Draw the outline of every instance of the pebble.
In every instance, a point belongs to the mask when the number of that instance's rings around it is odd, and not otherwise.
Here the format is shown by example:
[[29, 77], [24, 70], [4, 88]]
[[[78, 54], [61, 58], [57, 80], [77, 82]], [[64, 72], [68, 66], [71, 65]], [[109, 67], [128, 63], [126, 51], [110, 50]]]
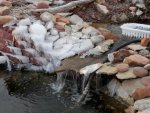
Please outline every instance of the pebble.
[[122, 72], [120, 73], [125, 72], [129, 70], [129, 65], [124, 63], [120, 63], [122, 64], [117, 64], [116, 67], [119, 73], [120, 72]]
[[133, 73], [138, 77], [144, 77], [148, 75], [148, 71], [142, 67], [134, 67], [133, 69]]
[[143, 66], [150, 63], [150, 60], [147, 58], [138, 54], [134, 54], [136, 55], [132, 55], [130, 56], [125, 58], [123, 62], [128, 64], [131, 65], [139, 66]]
[[150, 71], [150, 64], [148, 64], [143, 67], [149, 71]]
[[147, 86], [149, 86], [150, 84], [150, 76], [145, 77], [141, 78], [142, 85], [143, 84]]

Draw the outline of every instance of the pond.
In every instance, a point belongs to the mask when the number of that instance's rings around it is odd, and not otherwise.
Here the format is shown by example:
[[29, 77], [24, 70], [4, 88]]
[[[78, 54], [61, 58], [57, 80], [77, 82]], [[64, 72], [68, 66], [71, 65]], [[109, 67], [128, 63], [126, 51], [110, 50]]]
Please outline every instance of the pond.
[[[105, 95], [101, 95], [102, 99], [100, 101], [100, 96], [96, 94], [92, 93], [88, 95], [86, 102], [81, 104], [77, 103], [77, 100], [80, 96], [77, 85], [77, 81], [74, 77], [70, 78], [61, 79], [57, 80], [58, 76], [54, 75], [53, 76], [45, 74], [40, 73], [24, 72], [13, 72], [1, 71], [0, 74], [0, 113], [124, 113], [124, 108], [127, 107], [123, 105], [114, 99]], [[120, 30], [118, 25], [108, 25], [110, 26], [100, 24], [99, 26], [104, 26], [115, 33], [120, 34]], [[63, 86], [65, 87], [60, 87]]]

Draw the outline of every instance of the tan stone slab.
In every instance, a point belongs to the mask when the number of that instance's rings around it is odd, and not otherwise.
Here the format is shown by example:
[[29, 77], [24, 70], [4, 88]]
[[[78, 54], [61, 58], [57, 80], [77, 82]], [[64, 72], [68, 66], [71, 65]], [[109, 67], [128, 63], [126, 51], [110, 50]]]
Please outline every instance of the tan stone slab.
[[136, 78], [136, 77], [133, 73], [133, 68], [130, 68], [127, 72], [121, 73], [119, 73], [115, 76], [119, 79], [127, 79]]
[[117, 73], [118, 72], [116, 67], [112, 65], [104, 65], [99, 69], [98, 69], [96, 73], [99, 74], [113, 75]]

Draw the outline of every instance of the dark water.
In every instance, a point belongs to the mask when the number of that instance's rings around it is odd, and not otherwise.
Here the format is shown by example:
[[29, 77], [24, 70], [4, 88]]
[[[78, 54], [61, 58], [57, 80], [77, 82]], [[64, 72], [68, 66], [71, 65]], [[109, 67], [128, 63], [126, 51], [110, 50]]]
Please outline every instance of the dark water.
[[[0, 72], [0, 113], [122, 113], [123, 109], [123, 108], [119, 103], [115, 105], [117, 106], [121, 106], [117, 108], [108, 104], [109, 102], [108, 103], [109, 98], [107, 101], [107, 105], [104, 105], [103, 100], [101, 103], [97, 97], [96, 98], [91, 96], [92, 99], [86, 102], [85, 104], [79, 105], [74, 100], [78, 97], [77, 86], [75, 80], [71, 79], [66, 79], [66, 83], [63, 89], [59, 93], [55, 93], [55, 91], [51, 88], [51, 84], [55, 81], [56, 77], [53, 77], [49, 75], [40, 74], [40, 73], [19, 72], [10, 72], [12, 73], [4, 72]], [[114, 103], [114, 100], [110, 100], [110, 102]]]
[[[102, 95], [102, 100], [99, 99], [99, 95], [91, 94], [85, 103], [81, 105], [79, 105], [76, 101], [79, 96], [79, 94], [77, 88], [77, 83], [75, 79], [66, 79], [65, 82], [64, 88], [58, 93], [56, 93], [56, 90], [52, 89], [52, 85], [56, 80], [56, 76], [52, 76], [39, 73], [19, 72], [1, 72], [0, 70], [0, 113], [123, 113], [125, 106], [121, 104], [117, 101], [107, 96]], [[118, 25], [109, 25], [109, 26], [105, 24], [103, 27], [105, 26], [107, 28], [113, 32], [120, 35], [121, 31]], [[101, 27], [101, 23], [100, 25], [96, 24]]]

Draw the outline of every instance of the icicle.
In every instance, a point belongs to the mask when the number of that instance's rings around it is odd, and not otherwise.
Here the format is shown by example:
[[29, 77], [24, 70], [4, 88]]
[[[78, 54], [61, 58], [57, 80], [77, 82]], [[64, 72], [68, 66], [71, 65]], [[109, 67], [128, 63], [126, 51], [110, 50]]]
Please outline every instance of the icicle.
[[12, 70], [12, 68], [8, 57], [4, 52], [0, 51], [0, 53], [6, 57], [7, 65], [7, 70], [10, 71]]

